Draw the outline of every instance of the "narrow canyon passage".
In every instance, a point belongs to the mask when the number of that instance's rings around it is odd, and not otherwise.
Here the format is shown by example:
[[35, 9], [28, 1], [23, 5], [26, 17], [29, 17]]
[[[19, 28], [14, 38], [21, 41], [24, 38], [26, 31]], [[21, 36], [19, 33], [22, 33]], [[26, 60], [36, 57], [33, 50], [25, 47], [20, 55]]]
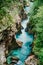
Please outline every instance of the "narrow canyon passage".
[[[33, 2], [30, 2], [30, 4], [27, 8], [27, 5], [24, 9], [27, 15], [27, 19], [23, 20], [21, 23], [22, 27], [23, 25], [23, 29], [21, 29], [21, 32], [23, 33], [19, 34], [16, 34], [15, 36], [16, 40], [22, 41], [23, 43], [22, 47], [19, 49], [14, 50], [11, 54], [13, 55], [11, 56], [15, 56], [19, 58], [19, 60], [17, 64], [13, 64], [16, 65], [24, 65], [24, 62], [26, 58], [30, 55], [32, 49], [33, 48], [29, 46], [32, 44], [33, 39], [33, 35], [28, 33], [29, 32], [25, 32], [25, 31], [27, 24], [29, 21], [30, 16], [28, 16], [28, 14], [33, 4]], [[9, 59], [10, 55], [7, 59], [9, 60]], [[11, 61], [9, 61], [9, 62], [10, 62]]]
[[43, 0], [0, 0], [0, 65], [43, 65]]

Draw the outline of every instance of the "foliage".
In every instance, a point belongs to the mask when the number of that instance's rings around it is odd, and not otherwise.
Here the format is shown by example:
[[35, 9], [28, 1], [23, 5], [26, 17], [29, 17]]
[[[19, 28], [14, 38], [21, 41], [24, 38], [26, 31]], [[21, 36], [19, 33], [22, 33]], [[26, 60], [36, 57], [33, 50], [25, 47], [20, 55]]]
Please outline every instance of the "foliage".
[[34, 38], [34, 44], [33, 51], [35, 55], [37, 55], [40, 62], [39, 65], [43, 65], [43, 2], [42, 4], [43, 1], [42, 0], [38, 0], [39, 3], [40, 1], [40, 5], [36, 6], [39, 8], [36, 10], [38, 12], [35, 14], [30, 18], [31, 24], [33, 26], [32, 31], [36, 31], [36, 35], [37, 33], [36, 37], [37, 36], [35, 40]]
[[0, 33], [3, 29], [4, 30], [9, 26], [10, 26], [14, 23], [16, 22], [15, 18], [16, 20], [15, 15], [19, 15], [19, 9], [20, 11], [19, 7], [22, 6], [20, 2], [21, 1], [15, 0], [0, 0]]

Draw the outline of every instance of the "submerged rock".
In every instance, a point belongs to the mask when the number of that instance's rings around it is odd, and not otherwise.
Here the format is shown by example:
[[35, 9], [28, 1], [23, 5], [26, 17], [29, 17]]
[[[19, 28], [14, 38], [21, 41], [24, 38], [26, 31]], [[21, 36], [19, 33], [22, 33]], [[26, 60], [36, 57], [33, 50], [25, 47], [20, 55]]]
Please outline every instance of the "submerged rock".
[[13, 57], [10, 59], [18, 61], [20, 59], [17, 57]]
[[12, 59], [11, 64], [13, 63], [16, 64], [18, 62], [19, 58], [15, 57], [10, 58]]

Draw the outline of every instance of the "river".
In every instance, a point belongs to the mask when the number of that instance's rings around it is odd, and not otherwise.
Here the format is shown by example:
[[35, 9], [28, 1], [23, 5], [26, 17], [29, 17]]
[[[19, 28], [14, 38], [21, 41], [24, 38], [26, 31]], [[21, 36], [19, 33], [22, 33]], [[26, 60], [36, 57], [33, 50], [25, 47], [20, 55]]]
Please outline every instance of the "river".
[[[20, 59], [17, 64], [13, 64], [16, 65], [24, 65], [24, 62], [26, 58], [30, 55], [32, 49], [33, 48], [29, 46], [32, 44], [33, 40], [33, 35], [28, 33], [29, 32], [25, 32], [25, 31], [27, 24], [29, 21], [30, 16], [28, 14], [33, 4], [33, 2], [30, 2], [30, 3], [29, 7], [25, 7], [24, 9], [27, 14], [28, 18], [22, 21], [21, 24], [23, 27], [23, 29], [21, 29], [22, 33], [20, 34], [16, 34], [15, 38], [17, 38], [15, 39], [23, 42], [23, 43], [22, 47], [18, 49], [14, 50], [13, 49], [12, 56], [15, 56], [19, 58]], [[9, 60], [9, 62], [10, 62], [10, 61]]]

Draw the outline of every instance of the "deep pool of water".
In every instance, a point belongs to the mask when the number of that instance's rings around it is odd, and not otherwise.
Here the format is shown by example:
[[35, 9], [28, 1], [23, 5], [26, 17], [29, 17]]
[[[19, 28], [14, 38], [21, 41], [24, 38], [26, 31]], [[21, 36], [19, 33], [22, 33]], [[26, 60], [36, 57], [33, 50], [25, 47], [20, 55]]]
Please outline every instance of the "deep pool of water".
[[[22, 25], [24, 29], [21, 29], [22, 33], [20, 34], [16, 34], [15, 38], [17, 38], [15, 39], [23, 42], [23, 43], [22, 47], [18, 49], [12, 51], [10, 56], [8, 58], [7, 59], [9, 64], [11, 62], [10, 57], [11, 59], [11, 56], [15, 56], [19, 58], [20, 59], [17, 64], [13, 64], [16, 65], [24, 65], [24, 62], [26, 58], [30, 55], [32, 47], [31, 49], [30, 45], [32, 44], [33, 39], [33, 35], [28, 33], [29, 32], [25, 32], [25, 29], [27, 25], [27, 21], [28, 23], [29, 21], [30, 16], [29, 15], [27, 19], [22, 21], [21, 24]], [[29, 7], [25, 7], [25, 9], [24, 9], [27, 14], [28, 14], [33, 4], [34, 3], [30, 2], [30, 6]]]

